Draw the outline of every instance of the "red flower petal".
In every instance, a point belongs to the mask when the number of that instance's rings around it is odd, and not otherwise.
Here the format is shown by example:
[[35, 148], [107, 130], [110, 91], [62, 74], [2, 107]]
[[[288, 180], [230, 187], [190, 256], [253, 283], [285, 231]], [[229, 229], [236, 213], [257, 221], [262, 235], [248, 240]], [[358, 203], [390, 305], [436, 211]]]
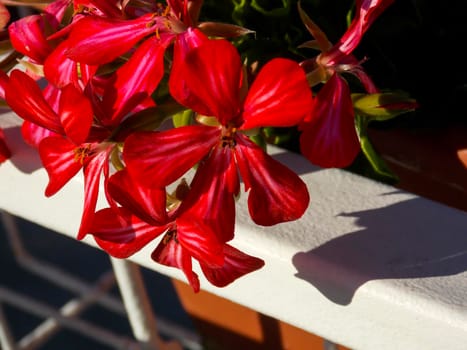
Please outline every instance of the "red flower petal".
[[114, 121], [114, 124], [135, 108], [139, 103], [149, 97], [155, 90], [163, 76], [164, 72], [164, 64], [163, 59], [166, 48], [173, 39], [167, 36], [162, 36], [163, 41], [155, 37], [151, 37], [140, 45], [126, 63], [116, 71], [115, 82], [105, 90], [103, 98], [103, 103], [107, 105], [106, 109], [110, 115], [110, 119]]
[[220, 241], [226, 242], [232, 239], [234, 235], [235, 215], [235, 197], [239, 192], [239, 181], [237, 169], [231, 149], [228, 147], [215, 147], [208, 159], [203, 162], [199, 167], [191, 184], [191, 190], [182, 205], [184, 211], [186, 206], [190, 206], [184, 214], [187, 217], [193, 217], [207, 225], [213, 230]]
[[65, 15], [67, 10], [74, 0], [56, 0], [51, 2], [44, 8], [44, 12], [48, 20], [51, 24], [54, 29], [58, 29], [57, 28]]
[[264, 266], [264, 261], [258, 258], [248, 255], [229, 245], [225, 244], [224, 247], [223, 252], [225, 259], [224, 265], [220, 267], [215, 267], [202, 263], [200, 263], [201, 268], [208, 281], [218, 287], [224, 287], [231, 283], [235, 280], [249, 273], [259, 269]]
[[166, 193], [164, 189], [142, 187], [139, 183], [134, 181], [129, 175], [127, 169], [123, 169], [110, 177], [108, 183], [107, 182], [108, 191], [114, 200], [143, 220], [154, 225], [160, 225], [167, 221], [166, 204]]
[[295, 220], [301, 217], [307, 208], [310, 200], [306, 184], [291, 170], [282, 164], [273, 159], [258, 146], [244, 136], [237, 138], [236, 155], [237, 163], [239, 167], [241, 175], [245, 183], [245, 191], [251, 190], [248, 197], [248, 206], [250, 214], [254, 222], [260, 225], [268, 226], [283, 222]]
[[356, 5], [356, 15], [347, 30], [337, 43], [328, 51], [322, 54], [324, 60], [330, 65], [338, 64], [344, 58], [352, 52], [359, 44], [363, 36], [371, 25], [388, 6], [392, 4], [395, 0], [359, 0]]
[[112, 256], [119, 258], [127, 258], [137, 252], [164, 232], [167, 228], [165, 225], [161, 226], [154, 226], [143, 221], [124, 208], [119, 208], [116, 210], [110, 208], [106, 208], [95, 213], [92, 225], [88, 232], [93, 235], [96, 242], [99, 246]]
[[295, 62], [291, 60], [281, 58], [277, 58], [268, 62], [260, 71], [253, 83], [247, 95], [244, 105], [243, 118], [244, 122], [241, 129], [251, 129], [251, 128], [272, 126], [277, 127], [283, 127], [296, 125], [309, 112], [312, 102], [312, 94], [307, 82], [304, 70]]
[[86, 17], [81, 19], [73, 25], [72, 31], [66, 41], [68, 46], [67, 52], [68, 57], [76, 61], [92, 65], [98, 65], [110, 62], [121, 55], [127, 52], [132, 48], [142, 39], [147, 35], [155, 31], [152, 25], [154, 20], [152, 14], [149, 14], [134, 20], [129, 20], [111, 19], [99, 17]]
[[25, 120], [21, 127], [21, 133], [23, 138], [26, 143], [36, 148], [38, 148], [43, 139], [47, 137], [54, 136], [61, 136], [54, 132], [39, 126], [26, 120]]
[[200, 283], [197, 274], [192, 271], [192, 266], [191, 257], [187, 251], [187, 250], [182, 247], [171, 234], [166, 234], [166, 235], [159, 244], [152, 254], [151, 257], [154, 261], [169, 267], [174, 267], [182, 270], [186, 277], [194, 292], [198, 292], [200, 288]]
[[48, 24], [47, 21], [43, 15], [30, 15], [14, 21], [8, 28], [11, 43], [16, 50], [30, 58], [36, 62], [42, 64], [52, 50], [54, 50], [46, 38], [45, 28]]
[[183, 215], [177, 219], [177, 228], [176, 239], [189, 253], [192, 257], [196, 259], [212, 266], [222, 266], [224, 262], [224, 257], [222, 253], [222, 244], [210, 227], [189, 215]]
[[239, 92], [242, 81], [242, 67], [239, 54], [234, 46], [229, 42], [225, 40], [208, 40], [192, 50], [186, 55], [186, 59], [184, 63], [174, 67], [175, 72], [178, 78], [183, 80], [187, 90], [180, 89], [180, 84], [170, 86], [170, 91], [172, 95], [178, 102], [195, 111], [204, 115], [213, 116], [217, 117], [220, 123], [225, 125], [240, 113], [241, 108]]
[[94, 75], [97, 70], [98, 66], [92, 66], [82, 63], [79, 67], [79, 75], [78, 72], [78, 66], [77, 62], [70, 59], [66, 55], [66, 50], [68, 50], [68, 42], [63, 42], [46, 58], [44, 65], [44, 74], [47, 81], [57, 87], [62, 87], [72, 83], [78, 87], [80, 78], [86, 85], [90, 75]]
[[46, 188], [45, 193], [46, 196], [52, 196], [58, 191], [82, 168], [83, 164], [77, 160], [75, 150], [77, 146], [68, 140], [60, 136], [52, 136], [44, 139], [42, 141], [39, 145], [39, 153], [43, 164], [49, 176], [49, 182]]
[[9, 83], [6, 87], [5, 92], [5, 97], [6, 101], [12, 110], [22, 118], [43, 127], [61, 134], [63, 134], [63, 129], [57, 115], [46, 101], [36, 82], [26, 74], [18, 70], [13, 70], [10, 75]]
[[80, 240], [89, 232], [89, 228], [91, 227], [95, 212], [99, 189], [102, 172], [107, 173], [109, 154], [113, 147], [108, 147], [107, 149], [103, 150], [92, 156], [91, 155], [84, 166], [84, 199], [83, 212], [79, 230], [77, 235], [77, 239]]
[[219, 128], [197, 125], [177, 128], [162, 132], [139, 132], [132, 134], [126, 138], [123, 153], [123, 158], [132, 176], [144, 186], [151, 187], [162, 188], [174, 182], [183, 175], [200, 160], [204, 157], [218, 140], [220, 133]]
[[322, 88], [315, 99], [314, 108], [309, 119], [305, 120], [300, 127], [302, 131], [300, 138], [301, 153], [314, 164], [323, 167], [345, 167], [351, 164], [360, 151], [360, 143], [356, 132], [354, 118], [354, 112], [349, 88], [345, 80], [335, 73], [330, 79]]
[[93, 120], [93, 110], [91, 104], [84, 94], [73, 85], [69, 84], [62, 89], [62, 93], [60, 98], [59, 111], [59, 117], [68, 138], [76, 144], [80, 144], [84, 142], [88, 136]]

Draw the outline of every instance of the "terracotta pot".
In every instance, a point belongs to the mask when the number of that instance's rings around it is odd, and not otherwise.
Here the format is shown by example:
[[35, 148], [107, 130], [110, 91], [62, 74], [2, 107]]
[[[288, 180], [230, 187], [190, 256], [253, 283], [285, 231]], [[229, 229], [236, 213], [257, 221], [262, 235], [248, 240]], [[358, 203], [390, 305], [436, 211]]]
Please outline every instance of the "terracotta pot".
[[369, 133], [371, 141], [374, 147], [383, 158], [392, 171], [401, 179], [396, 187], [459, 209], [467, 211], [467, 125], [461, 124], [434, 128], [419, 128], [415, 129], [405, 128], [397, 128], [390, 130], [370, 129]]

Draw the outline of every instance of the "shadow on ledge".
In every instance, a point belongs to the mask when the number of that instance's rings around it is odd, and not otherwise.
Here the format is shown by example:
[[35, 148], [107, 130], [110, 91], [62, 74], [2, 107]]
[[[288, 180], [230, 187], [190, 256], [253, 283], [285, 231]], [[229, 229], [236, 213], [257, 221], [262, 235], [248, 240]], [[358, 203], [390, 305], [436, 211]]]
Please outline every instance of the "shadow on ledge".
[[394, 279], [417, 278], [453, 275], [467, 271], [467, 215], [463, 212], [451, 209], [425, 199], [415, 198], [382, 208], [339, 214], [343, 216], [356, 218], [356, 224], [362, 226], [362, 229], [333, 239], [310, 251], [298, 253], [293, 257], [293, 263], [297, 270], [296, 276], [309, 282], [331, 301], [343, 305], [349, 304], [358, 288], [368, 281], [380, 279]]

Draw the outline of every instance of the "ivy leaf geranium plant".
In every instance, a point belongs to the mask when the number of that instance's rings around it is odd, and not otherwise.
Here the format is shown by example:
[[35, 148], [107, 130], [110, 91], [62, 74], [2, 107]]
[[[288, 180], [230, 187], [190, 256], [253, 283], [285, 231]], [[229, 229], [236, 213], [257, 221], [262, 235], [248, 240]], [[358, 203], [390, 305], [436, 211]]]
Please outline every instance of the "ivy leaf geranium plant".
[[[241, 51], [238, 39], [255, 33], [239, 24], [203, 20], [203, 0], [168, 0], [164, 2], [149, 0], [56, 0], [37, 7], [34, 14], [10, 22], [7, 5], [19, 5], [21, 1], [1, 1], [0, 6], [4, 40], [10, 49], [7, 55], [22, 58], [13, 64], [4, 58], [0, 75], [0, 94], [6, 103], [22, 120], [22, 136], [27, 143], [36, 149], [50, 179], [44, 194], [51, 197], [59, 191], [80, 171], [84, 177], [84, 202], [77, 240], [91, 234], [99, 246], [114, 257], [127, 258], [158, 238], [158, 244], [150, 256], [155, 262], [182, 270], [194, 291], [200, 291], [200, 282], [191, 264], [196, 260], [209, 283], [219, 287], [226, 286], [238, 278], [263, 267], [264, 261], [239, 250], [231, 244], [235, 231], [236, 199], [247, 194], [250, 217], [257, 225], [270, 226], [299, 219], [308, 208], [310, 197], [306, 185], [299, 176], [269, 155], [264, 130], [272, 128], [296, 128], [300, 133], [300, 151], [308, 160], [321, 167], [344, 167], [350, 165], [361, 149], [365, 123], [357, 123], [356, 118], [392, 117], [416, 108], [416, 102], [404, 95], [380, 92], [352, 53], [369, 27], [393, 1], [389, 0], [357, 0], [354, 9], [355, 15], [339, 41], [334, 45], [305, 12], [300, 2], [290, 1], [312, 40], [301, 44], [300, 49], [319, 49], [318, 55], [300, 59], [276, 57], [254, 62]], [[356, 77], [363, 89], [356, 99], [346, 78], [347, 74]], [[0, 161], [10, 156], [4, 137], [0, 132]], [[97, 198], [102, 191], [108, 202], [108, 208], [96, 210]]]

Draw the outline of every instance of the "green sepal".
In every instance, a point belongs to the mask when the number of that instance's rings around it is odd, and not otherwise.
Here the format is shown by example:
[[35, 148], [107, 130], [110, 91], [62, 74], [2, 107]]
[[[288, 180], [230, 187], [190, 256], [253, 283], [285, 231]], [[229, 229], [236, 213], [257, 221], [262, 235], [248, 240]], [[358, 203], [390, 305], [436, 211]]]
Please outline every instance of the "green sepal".
[[172, 120], [174, 127], [179, 127], [186, 126], [191, 124], [193, 120], [193, 111], [189, 109], [185, 109], [185, 110], [180, 111], [172, 116]]
[[252, 0], [251, 3], [251, 7], [255, 9], [257, 11], [265, 16], [270, 17], [279, 17], [286, 16], [289, 14], [291, 7], [291, 0], [282, 0], [282, 8], [276, 8], [269, 10], [265, 9], [259, 2], [258, 0]]
[[355, 116], [355, 122], [357, 133], [359, 137], [361, 149], [364, 156], [368, 161], [372, 169], [375, 173], [377, 178], [385, 182], [390, 183], [397, 183], [399, 179], [389, 168], [385, 162], [377, 152], [374, 148], [370, 140], [367, 132], [369, 119], [364, 116], [361, 116], [357, 114]]
[[177, 103], [173, 101], [169, 101], [162, 104], [158, 105], [154, 107], [148, 108], [136, 113], [130, 117], [124, 120], [121, 125], [121, 129], [128, 129], [144, 131], [148, 131], [155, 130], [160, 127], [163, 122], [174, 115], [176, 115], [186, 108]]
[[263, 134], [265, 138], [266, 142], [275, 145], [280, 145], [285, 143], [289, 141], [291, 137], [291, 134], [287, 131], [289, 130], [280, 129], [272, 127], [264, 127], [262, 130]]
[[116, 147], [111, 151], [110, 158], [111, 164], [112, 164], [114, 168], [118, 171], [123, 170], [125, 166], [122, 161], [121, 158], [121, 154], [120, 149], [122, 145], [120, 145]]
[[408, 112], [415, 110], [418, 106], [416, 100], [409, 97], [407, 93], [403, 92], [388, 92], [384, 93], [366, 94], [361, 93], [357, 94], [352, 94], [353, 105], [355, 110], [355, 113], [363, 117], [367, 117], [367, 119], [381, 121], [388, 120]]
[[267, 150], [267, 143], [265, 138], [260, 134], [255, 134], [257, 135], [253, 135], [249, 136], [249, 139], [259, 146], [265, 151]]

